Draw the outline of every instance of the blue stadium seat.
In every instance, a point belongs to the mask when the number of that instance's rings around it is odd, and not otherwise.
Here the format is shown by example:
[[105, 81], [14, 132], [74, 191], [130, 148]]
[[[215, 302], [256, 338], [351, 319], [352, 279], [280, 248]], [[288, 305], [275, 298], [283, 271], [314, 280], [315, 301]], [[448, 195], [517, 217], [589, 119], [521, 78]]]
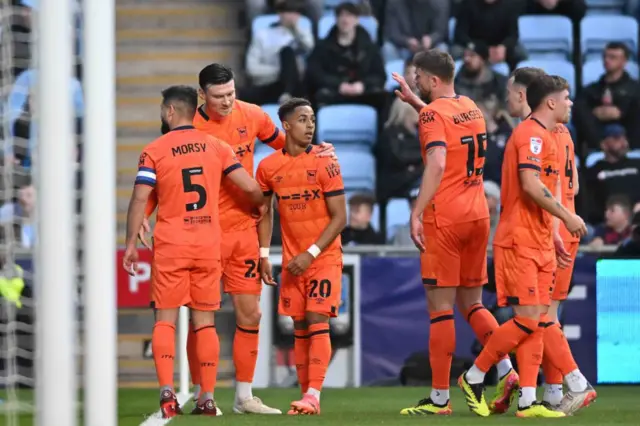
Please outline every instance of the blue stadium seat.
[[456, 61], [455, 62], [455, 72], [456, 76], [462, 66], [463, 65], [463, 61], [462, 60], [458, 60]]
[[[598, 161], [602, 160], [606, 157], [603, 152], [597, 151], [599, 152], [593, 152], [588, 155], [585, 161], [585, 166], [588, 168], [593, 167]], [[627, 155], [629, 158], [640, 159], [640, 150], [633, 150], [629, 151]]]
[[520, 17], [518, 23], [520, 36], [519, 37], [520, 41], [527, 50], [530, 59], [539, 58], [570, 58], [573, 52], [573, 32], [572, 23], [569, 18], [562, 16], [538, 16], [532, 15]]
[[[509, 67], [506, 63], [502, 62], [503, 63], [497, 63], [492, 66], [493, 70], [497, 72], [506, 76], [510, 75], [510, 71]], [[463, 64], [463, 60], [458, 60], [456, 61], [455, 62], [455, 72], [456, 76]]]
[[397, 228], [408, 223], [410, 215], [410, 209], [409, 200], [402, 198], [404, 199], [392, 199], [388, 201], [386, 208], [386, 215], [387, 241], [391, 240], [395, 234]]
[[570, 86], [571, 96], [575, 96], [576, 89], [575, 84], [576, 79], [574, 66], [570, 61], [559, 59], [531, 59], [519, 63], [517, 67], [536, 67], [541, 68], [549, 74], [558, 75], [564, 78], [568, 81]]
[[392, 75], [393, 72], [399, 73], [400, 75], [404, 74], [404, 60], [392, 60], [394, 61], [387, 62], [385, 66], [387, 78], [385, 85], [385, 90], [390, 91], [397, 87], [397, 83], [393, 80]]
[[[319, 20], [318, 25], [318, 39], [322, 39], [326, 38], [329, 33], [331, 29], [336, 23], [336, 18], [334, 14], [326, 14]], [[374, 42], [378, 41], [377, 40], [378, 32], [378, 22], [374, 17], [370, 16], [360, 16], [359, 21], [360, 25], [368, 32]]]
[[454, 36], [456, 24], [456, 18], [450, 18], [449, 21], [448, 25], [448, 29], [449, 35], [448, 33], [449, 42], [452, 43], [454, 39]]
[[336, 152], [342, 175], [346, 192], [368, 191], [373, 193], [375, 190], [375, 177], [376, 171], [375, 164], [375, 160], [372, 153], [356, 149], [352, 147], [336, 146]]
[[358, 4], [362, 2], [359, 0], [324, 0], [324, 7], [327, 9], [333, 9], [342, 3], [346, 1], [350, 2], [351, 3]]
[[[371, 220], [371, 224], [374, 230], [380, 231], [380, 206], [376, 203], [373, 207], [372, 215]], [[349, 217], [350, 207], [348, 202], [351, 197], [356, 194], [362, 194], [362, 192], [349, 192], [345, 194], [347, 202], [347, 218]]]
[[604, 14], [622, 14], [626, 4], [626, 0], [586, 0], [587, 8], [587, 14], [601, 15]]
[[[258, 31], [267, 28], [274, 23], [278, 22], [279, 18], [277, 14], [266, 14], [258, 16], [252, 21], [251, 28], [252, 34], [254, 34]], [[300, 16], [300, 23], [303, 28], [312, 31], [312, 23], [310, 19], [305, 16]]]
[[628, 16], [606, 15], [602, 16], [594, 15], [588, 15], [581, 22], [581, 32], [580, 49], [585, 61], [601, 57], [601, 53], [608, 42], [617, 41], [625, 43], [631, 51], [633, 57], [637, 57], [638, 43], [638, 23], [636, 19]]
[[369, 106], [350, 104], [336, 105], [321, 107], [317, 113], [317, 133], [319, 141], [325, 141], [333, 143], [337, 145], [346, 144], [359, 145], [367, 150], [376, 142], [377, 136], [377, 113], [375, 109]]
[[253, 161], [253, 165], [254, 177], [257, 170], [258, 166], [261, 161], [268, 156], [274, 152], [274, 150], [268, 147], [260, 142], [256, 142], [256, 147]]
[[[599, 80], [605, 71], [604, 66], [602, 59], [595, 59], [589, 61], [583, 65], [582, 72], [582, 86], [584, 87]], [[638, 79], [639, 75], [639, 69], [637, 63], [633, 61], [628, 61], [626, 66], [626, 70], [634, 79]]]

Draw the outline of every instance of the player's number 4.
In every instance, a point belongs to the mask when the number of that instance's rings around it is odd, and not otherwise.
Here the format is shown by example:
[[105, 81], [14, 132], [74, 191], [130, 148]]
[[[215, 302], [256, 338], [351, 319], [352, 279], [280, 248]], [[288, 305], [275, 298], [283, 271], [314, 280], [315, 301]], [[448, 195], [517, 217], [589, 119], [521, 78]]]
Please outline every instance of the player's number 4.
[[[482, 133], [475, 136], [476, 137], [470, 136], [462, 137], [461, 140], [462, 145], [467, 145], [468, 149], [467, 166], [467, 177], [470, 177], [474, 175], [478, 176], [483, 174], [484, 167], [475, 168], [476, 150], [477, 150], [477, 158], [484, 158], [485, 156], [487, 139], [487, 134]], [[477, 142], [477, 148], [476, 147], [476, 140]]]
[[203, 167], [193, 167], [182, 169], [182, 173], [183, 189], [185, 193], [194, 192], [198, 194], [198, 201], [191, 203], [186, 203], [185, 207], [188, 212], [202, 209], [206, 205], [207, 199], [207, 195], [205, 187], [201, 185], [192, 182], [192, 177], [194, 176], [203, 175]]

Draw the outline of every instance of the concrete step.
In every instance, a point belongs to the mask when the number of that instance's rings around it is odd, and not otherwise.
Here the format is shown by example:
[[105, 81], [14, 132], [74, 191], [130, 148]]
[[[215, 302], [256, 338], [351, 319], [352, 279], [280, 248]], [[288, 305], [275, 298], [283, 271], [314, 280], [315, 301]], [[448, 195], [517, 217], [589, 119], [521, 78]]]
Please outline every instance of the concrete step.
[[138, 164], [139, 157], [145, 145], [119, 145], [117, 148], [117, 165], [118, 169], [132, 169], [137, 168]]
[[150, 52], [144, 53], [122, 53], [118, 54], [117, 69], [117, 78], [142, 76], [146, 77], [167, 75], [178, 71], [182, 73], [190, 73], [194, 76], [191, 78], [195, 81], [200, 70], [206, 66], [214, 62], [227, 63], [231, 61], [235, 55], [231, 49], [219, 47], [209, 52], [182, 52], [168, 51], [161, 53]]
[[167, 41], [169, 43], [176, 40], [199, 41], [215, 40], [216, 44], [232, 42], [239, 42], [245, 39], [244, 32], [237, 29], [210, 27], [192, 27], [186, 28], [140, 28], [125, 30], [119, 30], [116, 34], [116, 42], [125, 44], [129, 41], [140, 41], [147, 40], [156, 43]]
[[213, 4], [205, 6], [194, 4], [186, 4], [182, 1], [176, 4], [153, 7], [133, 5], [121, 6], [116, 9], [116, 30], [142, 29], [197, 28], [241, 28], [241, 1], [228, 6]]
[[117, 122], [116, 131], [118, 140], [125, 138], [139, 138], [146, 139], [150, 142], [161, 135], [160, 131], [161, 125], [159, 114], [155, 120], [141, 121], [121, 121]]

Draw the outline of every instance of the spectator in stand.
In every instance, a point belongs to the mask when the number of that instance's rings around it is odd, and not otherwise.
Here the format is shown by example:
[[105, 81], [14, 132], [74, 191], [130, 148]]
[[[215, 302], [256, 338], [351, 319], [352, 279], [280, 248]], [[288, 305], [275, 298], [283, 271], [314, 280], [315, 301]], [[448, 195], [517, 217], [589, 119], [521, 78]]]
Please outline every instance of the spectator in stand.
[[618, 124], [609, 124], [604, 129], [604, 138], [600, 145], [605, 157], [586, 170], [586, 187], [589, 192], [589, 198], [591, 202], [588, 219], [589, 223], [599, 223], [603, 221], [603, 213], [606, 207], [606, 201], [611, 194], [624, 194], [634, 203], [640, 202], [640, 159], [629, 158], [627, 154], [629, 146], [626, 136], [624, 127]]
[[513, 71], [517, 64], [526, 58], [526, 52], [519, 42], [518, 18], [521, 14], [522, 6], [521, 1], [511, 0], [463, 0], [457, 18], [453, 44], [451, 52], [455, 59], [462, 57], [465, 49], [470, 43], [483, 43], [489, 47], [489, 60], [492, 64], [506, 62]]
[[379, 47], [374, 43], [365, 29], [358, 24], [359, 8], [350, 2], [340, 3], [335, 10], [337, 21], [326, 39], [319, 41], [308, 60], [307, 74], [312, 94], [319, 105], [342, 103], [361, 103], [368, 104], [380, 109], [385, 101], [384, 85], [386, 80], [386, 73]]
[[627, 239], [621, 243], [616, 251], [615, 255], [619, 257], [635, 257], [640, 256], [640, 211], [638, 211], [634, 214], [631, 226], [631, 236]]
[[387, 2], [384, 30], [385, 40], [383, 47], [383, 54], [385, 61], [410, 58], [419, 51], [426, 50], [442, 45], [446, 48], [444, 44], [447, 40], [448, 28], [448, 22], [450, 15], [450, 0], [397, 0]]
[[5, 225], [0, 228], [4, 234], [0, 240], [7, 242], [8, 237], [6, 224], [12, 226], [13, 240], [17, 242], [21, 246], [25, 248], [33, 247], [36, 241], [36, 230], [37, 228], [35, 220], [36, 206], [36, 189], [28, 177], [17, 190], [17, 202], [10, 202], [0, 207], [0, 224]]
[[598, 249], [605, 245], [618, 245], [631, 235], [631, 229], [632, 207], [628, 197], [624, 195], [613, 195], [606, 201], [605, 222], [596, 227], [594, 239], [589, 244], [590, 247]]
[[349, 208], [349, 218], [348, 223], [342, 232], [341, 235], [343, 245], [367, 245], [384, 244], [384, 240], [380, 234], [372, 228], [371, 221], [375, 200], [372, 195], [364, 194], [355, 194], [348, 200]]
[[463, 58], [463, 64], [455, 77], [454, 82], [457, 94], [469, 97], [477, 103], [481, 103], [493, 100], [497, 102], [502, 107], [506, 99], [506, 95], [507, 77], [494, 71], [489, 64], [489, 47], [485, 44], [481, 42], [473, 43], [467, 45], [464, 51]]
[[301, 77], [304, 73], [305, 56], [310, 53], [314, 46], [314, 36], [311, 28], [305, 28], [301, 24], [301, 2], [297, 0], [287, 0], [276, 4], [276, 10], [279, 16], [279, 21], [253, 35], [251, 43], [247, 52], [246, 63], [247, 74], [253, 84], [245, 90], [241, 96], [245, 101], [261, 105], [269, 103], [282, 103], [294, 96], [303, 96]]
[[[284, 0], [246, 0], [246, 12], [248, 21], [250, 22], [259, 15], [269, 13], [274, 10], [274, 6], [277, 6], [279, 2]], [[321, 18], [324, 7], [324, 0], [302, 0], [305, 13], [313, 22], [317, 22]]]
[[640, 85], [624, 70], [629, 58], [629, 51], [626, 45], [620, 42], [612, 42], [606, 45], [603, 55], [605, 72], [599, 81], [591, 84], [582, 90], [576, 100], [574, 108], [574, 120], [578, 130], [580, 140], [585, 140], [590, 149], [596, 149], [600, 141], [599, 137], [602, 133], [602, 127], [607, 124], [618, 123], [624, 126], [631, 140], [632, 148], [640, 147]]
[[[413, 247], [414, 245], [411, 235], [410, 226], [409, 221], [407, 223], [398, 227], [395, 231], [391, 239], [391, 244], [396, 246], [409, 247]], [[409, 197], [410, 211], [413, 211], [416, 203], [419, 192], [419, 186], [411, 190]]]
[[579, 28], [580, 22], [586, 13], [587, 7], [585, 0], [526, 0], [526, 14], [533, 14], [560, 15], [565, 16], [571, 19], [575, 29]]
[[489, 207], [490, 219], [490, 228], [489, 245], [491, 246], [496, 231], [500, 216], [500, 200], [501, 190], [499, 185], [494, 182], [486, 179], [483, 183], [485, 196]]

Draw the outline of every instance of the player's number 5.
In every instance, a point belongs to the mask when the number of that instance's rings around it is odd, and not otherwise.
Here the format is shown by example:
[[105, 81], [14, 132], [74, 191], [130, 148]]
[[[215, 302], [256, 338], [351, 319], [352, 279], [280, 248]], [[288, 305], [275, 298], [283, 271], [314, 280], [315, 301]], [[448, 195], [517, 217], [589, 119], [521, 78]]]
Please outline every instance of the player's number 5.
[[487, 135], [482, 133], [475, 136], [475, 138], [472, 136], [461, 137], [461, 142], [463, 145], [467, 145], [468, 149], [467, 168], [467, 177], [470, 177], [474, 175], [478, 176], [483, 174], [484, 167], [475, 168], [476, 150], [476, 140], [477, 142], [477, 158], [484, 158], [486, 149]]
[[203, 175], [203, 167], [193, 167], [182, 169], [182, 173], [183, 189], [185, 193], [193, 192], [197, 193], [199, 197], [197, 201], [192, 203], [186, 203], [185, 205], [186, 211], [193, 211], [202, 209], [206, 204], [207, 200], [207, 196], [205, 187], [198, 184], [194, 184], [191, 180], [193, 176]]

